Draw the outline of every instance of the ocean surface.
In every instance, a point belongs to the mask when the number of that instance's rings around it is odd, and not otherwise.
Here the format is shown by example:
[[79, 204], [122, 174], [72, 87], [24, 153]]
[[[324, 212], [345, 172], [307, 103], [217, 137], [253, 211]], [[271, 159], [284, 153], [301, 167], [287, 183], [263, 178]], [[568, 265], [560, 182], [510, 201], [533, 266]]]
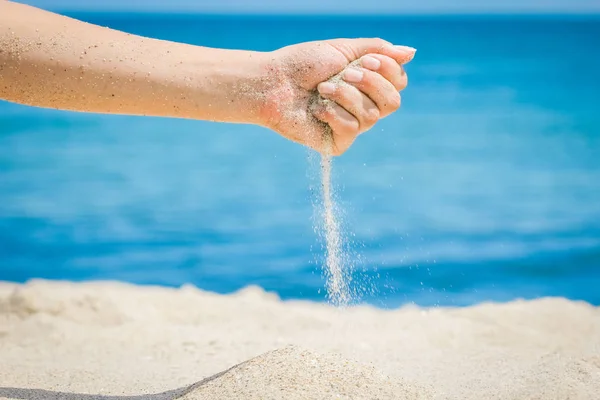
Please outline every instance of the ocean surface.
[[[333, 164], [333, 177], [348, 247], [347, 266], [355, 269], [353, 284], [364, 301], [384, 308], [412, 302], [421, 305], [460, 306], [483, 302], [559, 295], [600, 305], [600, 51], [600, 17], [469, 16], [437, 17], [293, 17], [124, 14], [72, 14], [87, 21], [138, 34], [207, 46], [268, 51], [297, 42], [338, 37], [378, 36], [419, 49], [414, 61], [406, 67], [410, 79], [401, 110], [381, 122]], [[318, 201], [319, 166], [311, 152], [259, 127], [167, 119], [83, 114], [39, 109], [0, 102], [0, 280], [23, 282], [32, 278], [79, 280], [113, 280], [174, 286], [190, 283], [207, 290], [228, 293], [253, 284], [284, 297], [326, 301], [322, 269], [324, 255], [314, 203]]]

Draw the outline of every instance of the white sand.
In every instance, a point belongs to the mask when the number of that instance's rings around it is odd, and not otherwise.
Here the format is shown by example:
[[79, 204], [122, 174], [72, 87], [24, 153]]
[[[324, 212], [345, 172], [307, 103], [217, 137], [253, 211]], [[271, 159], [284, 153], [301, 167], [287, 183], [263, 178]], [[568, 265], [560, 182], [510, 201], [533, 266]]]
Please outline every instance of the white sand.
[[253, 287], [233, 295], [221, 296], [186, 287], [180, 290], [109, 283], [70, 284], [35, 281], [26, 285], [0, 284], [0, 398], [17, 399], [105, 400], [230, 399], [511, 399], [600, 399], [600, 308], [558, 298], [483, 305], [460, 309], [424, 309], [406, 307], [388, 312], [364, 306], [341, 312], [328, 306], [304, 302], [284, 302]]

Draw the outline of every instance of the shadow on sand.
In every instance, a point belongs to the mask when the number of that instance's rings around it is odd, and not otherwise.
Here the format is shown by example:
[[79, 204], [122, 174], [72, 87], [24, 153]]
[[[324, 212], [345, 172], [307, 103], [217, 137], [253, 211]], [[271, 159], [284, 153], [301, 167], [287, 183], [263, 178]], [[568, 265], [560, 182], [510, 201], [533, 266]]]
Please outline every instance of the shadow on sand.
[[41, 389], [18, 388], [4, 387], [0, 387], [0, 398], [31, 400], [172, 400], [177, 398], [186, 391], [187, 387], [170, 391], [155, 394], [127, 396], [103, 395], [86, 394], [76, 393], [60, 392]]
[[134, 395], [125, 395], [121, 396], [115, 395], [84, 394], [54, 391], [42, 389], [0, 387], [0, 398], [4, 398], [17, 400], [175, 400], [213, 380], [218, 378], [235, 368], [237, 365], [231, 368], [206, 378], [191, 385], [176, 389], [154, 394]]

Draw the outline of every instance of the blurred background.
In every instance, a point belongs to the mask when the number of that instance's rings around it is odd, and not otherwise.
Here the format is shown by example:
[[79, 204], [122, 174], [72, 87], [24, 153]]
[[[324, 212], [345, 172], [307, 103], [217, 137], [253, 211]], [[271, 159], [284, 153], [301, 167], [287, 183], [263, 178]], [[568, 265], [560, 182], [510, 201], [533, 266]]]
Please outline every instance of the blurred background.
[[[403, 96], [403, 108], [361, 137], [350, 151], [334, 161], [333, 177], [348, 249], [345, 266], [354, 270], [354, 286], [363, 301], [385, 308], [413, 302], [420, 305], [468, 305], [481, 302], [556, 295], [600, 304], [600, 52], [600, 1], [528, 0], [498, 2], [425, 0], [417, 2], [383, 0], [378, 2], [297, 0], [284, 1], [116, 1], [32, 0], [27, 3], [130, 33], [207, 46], [267, 51], [298, 42], [339, 37], [375, 36], [418, 48], [415, 60], [406, 67], [411, 81]], [[319, 167], [314, 154], [259, 127], [167, 119], [83, 114], [40, 109], [0, 102], [0, 280], [23, 282], [32, 278], [79, 280], [113, 280], [172, 286], [188, 283], [225, 294], [253, 284], [286, 298], [326, 301], [322, 271], [323, 251], [314, 204], [319, 202]]]

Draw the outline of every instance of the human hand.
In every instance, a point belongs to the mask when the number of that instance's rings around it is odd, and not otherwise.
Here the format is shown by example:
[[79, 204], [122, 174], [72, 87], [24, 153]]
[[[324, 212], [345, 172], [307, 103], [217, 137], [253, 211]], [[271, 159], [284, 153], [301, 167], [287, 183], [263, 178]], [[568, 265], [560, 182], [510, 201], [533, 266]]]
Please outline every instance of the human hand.
[[[262, 112], [263, 124], [289, 139], [308, 146], [320, 152], [329, 151], [334, 155], [339, 155], [347, 150], [359, 134], [368, 130], [380, 119], [397, 110], [400, 105], [400, 91], [407, 86], [407, 76], [402, 67], [414, 57], [415, 49], [403, 46], [395, 46], [381, 39], [337, 39], [333, 40], [303, 43], [282, 48], [271, 53], [270, 74], [274, 81], [272, 89], [268, 92]], [[328, 150], [323, 139], [330, 133], [333, 137], [332, 148]]]

